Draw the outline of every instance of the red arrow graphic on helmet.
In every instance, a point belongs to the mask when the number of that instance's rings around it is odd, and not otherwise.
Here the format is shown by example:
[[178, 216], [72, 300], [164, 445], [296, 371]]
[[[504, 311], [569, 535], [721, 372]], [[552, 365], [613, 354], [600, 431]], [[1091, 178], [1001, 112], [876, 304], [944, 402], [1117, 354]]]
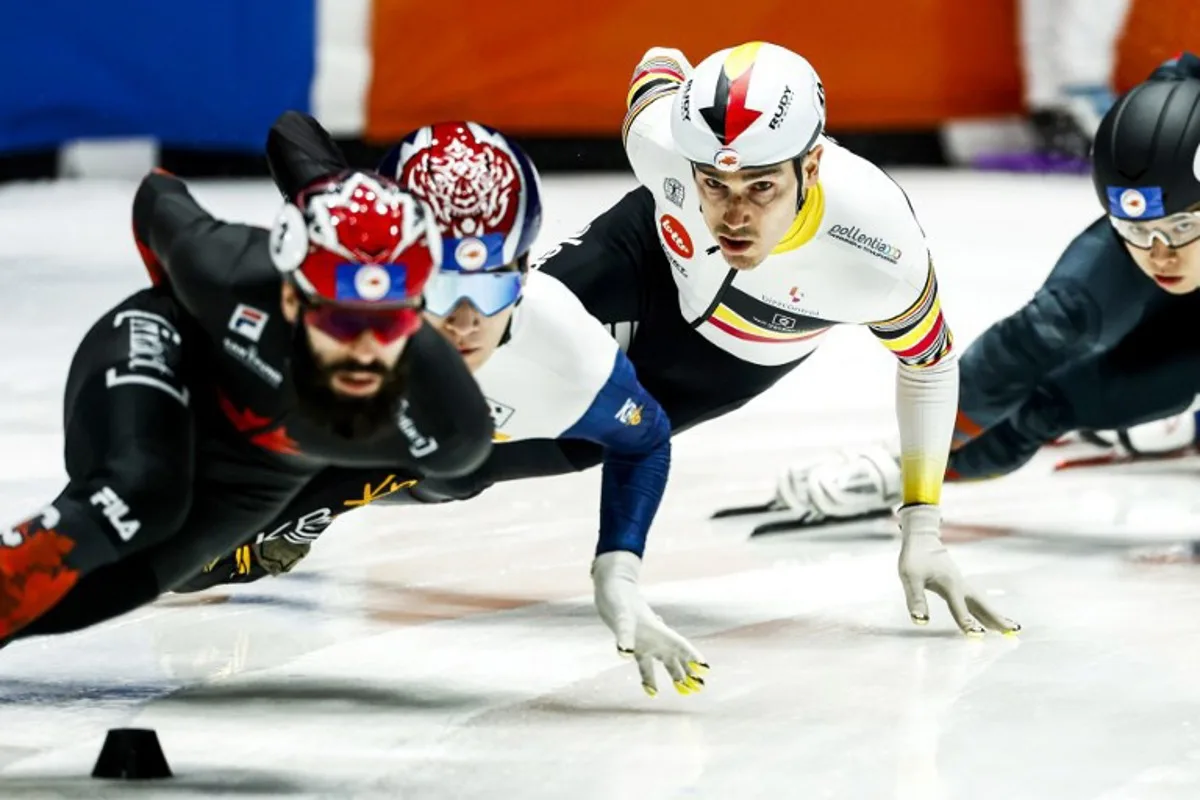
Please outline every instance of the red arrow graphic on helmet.
[[753, 69], [753, 65], [731, 82], [723, 69], [717, 81], [713, 106], [701, 109], [700, 114], [723, 145], [729, 146], [752, 124], [761, 116], [763, 112], [747, 108], [746, 103], [749, 84]]
[[761, 116], [762, 112], [746, 108], [746, 99], [751, 75], [753, 71], [752, 67], [730, 84], [728, 108], [726, 115], [725, 124], [726, 145], [730, 145], [752, 124]]

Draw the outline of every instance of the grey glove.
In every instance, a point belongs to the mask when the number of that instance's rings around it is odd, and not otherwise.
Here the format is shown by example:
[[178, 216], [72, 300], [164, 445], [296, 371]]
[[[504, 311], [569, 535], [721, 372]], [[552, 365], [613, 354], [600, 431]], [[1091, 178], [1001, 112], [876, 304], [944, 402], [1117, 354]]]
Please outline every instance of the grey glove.
[[929, 613], [925, 595], [927, 589], [938, 595], [946, 602], [955, 621], [967, 636], [984, 636], [986, 627], [1005, 634], [1016, 633], [1022, 628], [1019, 624], [998, 613], [968, 586], [958, 568], [947, 552], [940, 536], [940, 507], [935, 505], [912, 505], [899, 510], [902, 538], [902, 545], [899, 561], [899, 572], [911, 618], [917, 624], [928, 624]]
[[276, 575], [288, 572], [301, 560], [308, 555], [311, 548], [311, 543], [295, 543], [283, 538], [273, 538], [251, 545], [255, 558], [264, 569], [271, 575]]

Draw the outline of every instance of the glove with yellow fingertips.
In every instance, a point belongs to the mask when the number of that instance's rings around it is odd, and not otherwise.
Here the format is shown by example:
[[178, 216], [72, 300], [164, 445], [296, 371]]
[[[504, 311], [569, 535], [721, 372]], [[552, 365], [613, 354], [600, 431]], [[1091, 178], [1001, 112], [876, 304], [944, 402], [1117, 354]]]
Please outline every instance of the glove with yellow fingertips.
[[899, 563], [899, 570], [911, 619], [918, 624], [927, 624], [930, 618], [924, 591], [932, 591], [946, 602], [955, 621], [962, 631], [969, 636], [980, 637], [985, 634], [985, 627], [1004, 634], [1013, 634], [1022, 630], [1019, 624], [995, 611], [981, 596], [968, 585], [943, 544], [940, 534], [940, 507], [935, 505], [909, 505], [899, 510], [902, 541]]
[[655, 662], [661, 663], [671, 678], [678, 692], [685, 695], [697, 692], [704, 686], [703, 674], [707, 672], [708, 666], [699, 652], [689, 641], [666, 625], [653, 611], [642, 596], [639, 587], [641, 560], [636, 554], [626, 551], [612, 551], [596, 556], [592, 566], [595, 602], [600, 617], [615, 635], [618, 654], [636, 660], [644, 690], [650, 696], [656, 696]]

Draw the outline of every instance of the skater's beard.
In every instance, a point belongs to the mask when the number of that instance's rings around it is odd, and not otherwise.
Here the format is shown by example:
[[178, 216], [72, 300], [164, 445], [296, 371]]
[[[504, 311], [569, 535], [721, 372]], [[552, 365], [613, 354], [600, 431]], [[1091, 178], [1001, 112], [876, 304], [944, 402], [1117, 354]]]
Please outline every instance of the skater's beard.
[[[403, 356], [390, 369], [380, 362], [366, 364], [346, 359], [326, 364], [319, 363], [302, 325], [297, 325], [292, 345], [291, 374], [297, 399], [297, 411], [311, 424], [347, 440], [367, 440], [389, 428], [396, 428], [400, 400], [407, 395], [409, 369]], [[370, 397], [346, 397], [334, 392], [331, 379], [340, 369], [379, 374], [383, 379], [378, 391]]]

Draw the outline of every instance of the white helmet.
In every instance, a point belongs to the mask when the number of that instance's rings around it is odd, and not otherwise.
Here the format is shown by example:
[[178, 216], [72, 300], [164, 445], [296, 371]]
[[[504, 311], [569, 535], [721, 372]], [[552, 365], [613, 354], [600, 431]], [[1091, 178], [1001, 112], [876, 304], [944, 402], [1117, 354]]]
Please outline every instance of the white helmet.
[[819, 77], [807, 60], [783, 47], [765, 42], [753, 42], [717, 52], [702, 61], [674, 98], [671, 119], [672, 134], [677, 150], [693, 163], [710, 164], [725, 171], [776, 164], [803, 156], [812, 147], [825, 125], [825, 94]]

